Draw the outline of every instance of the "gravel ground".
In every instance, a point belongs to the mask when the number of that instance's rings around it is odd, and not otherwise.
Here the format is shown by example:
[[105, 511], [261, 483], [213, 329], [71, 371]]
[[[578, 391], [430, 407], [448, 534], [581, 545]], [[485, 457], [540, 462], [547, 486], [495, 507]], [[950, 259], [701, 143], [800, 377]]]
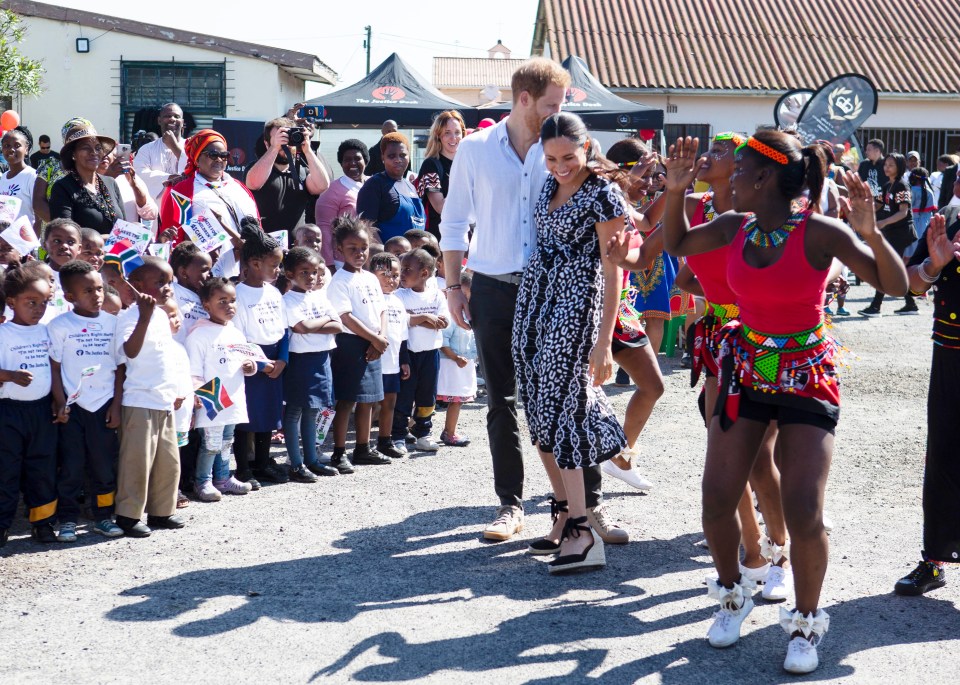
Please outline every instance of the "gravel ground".
[[[290, 484], [183, 510], [189, 525], [180, 531], [160, 531], [145, 540], [98, 538], [85, 525], [75, 546], [36, 547], [21, 521], [0, 558], [1, 683], [224, 682], [407, 681], [475, 683], [558, 682], [764, 683], [798, 681], [780, 671], [787, 638], [777, 624], [778, 609], [758, 599], [737, 646], [713, 651], [703, 639], [713, 610], [702, 581], [712, 570], [708, 553], [700, 546], [699, 485], [705, 442], [687, 373], [661, 356], [668, 389], [641, 439], [642, 470], [656, 483], [647, 496], [606, 481], [608, 510], [632, 535], [628, 546], [607, 548], [607, 569], [572, 577], [550, 577], [541, 561], [524, 555], [526, 541], [548, 530], [547, 482], [531, 447], [528, 451], [527, 526], [520, 539], [495, 545], [479, 541], [479, 528], [491, 518], [494, 500], [481, 403], [463, 411], [462, 432], [475, 438], [473, 445], [378, 467], [359, 467], [356, 475], [326, 479], [315, 485]], [[847, 346], [843, 412], [826, 504], [835, 526], [822, 604], [832, 615], [832, 628], [821, 648], [821, 669], [802, 680], [858, 682], [933, 682], [955, 677], [959, 619], [956, 583], [923, 598], [894, 597], [891, 584], [913, 566], [918, 556], [926, 391], [930, 354], [930, 306], [921, 303], [922, 316], [894, 317], [889, 299], [886, 318], [839, 320], [835, 330]], [[866, 287], [855, 287], [847, 308], [857, 310], [870, 298]], [[615, 404], [622, 412], [629, 392], [610, 388]]]

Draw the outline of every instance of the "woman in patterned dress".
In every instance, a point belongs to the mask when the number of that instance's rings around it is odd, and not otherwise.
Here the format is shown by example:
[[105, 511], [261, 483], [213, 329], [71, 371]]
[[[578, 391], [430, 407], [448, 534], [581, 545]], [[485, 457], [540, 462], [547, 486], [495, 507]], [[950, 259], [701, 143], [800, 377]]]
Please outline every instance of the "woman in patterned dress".
[[600, 246], [624, 230], [626, 206], [620, 187], [606, 178], [618, 170], [600, 156], [578, 116], [563, 112], [546, 118], [540, 131], [549, 176], [535, 209], [538, 245], [521, 281], [515, 316], [512, 346], [517, 372], [518, 392], [526, 411], [532, 443], [537, 446], [557, 501], [558, 515], [550, 535], [531, 544], [531, 553], [558, 553], [550, 565], [550, 573], [604, 566], [603, 541], [588, 525], [581, 468], [598, 465], [626, 448], [625, 435], [600, 386], [612, 374], [611, 342], [619, 300], [622, 272], [611, 260], [601, 256]]

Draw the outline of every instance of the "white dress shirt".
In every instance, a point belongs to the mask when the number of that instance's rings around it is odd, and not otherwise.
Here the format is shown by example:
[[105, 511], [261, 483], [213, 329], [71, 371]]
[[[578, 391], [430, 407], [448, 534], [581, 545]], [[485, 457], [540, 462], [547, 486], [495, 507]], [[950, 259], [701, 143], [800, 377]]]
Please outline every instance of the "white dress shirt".
[[[442, 212], [440, 228], [442, 250], [469, 251], [467, 267], [482, 274], [499, 275], [523, 271], [536, 245], [535, 207], [548, 174], [545, 165], [542, 147], [538, 140], [528, 151], [522, 162], [510, 144], [505, 120], [467, 137], [460, 144], [451, 169], [449, 190]], [[470, 224], [476, 224], [473, 236], [467, 243]]]
[[134, 157], [133, 164], [137, 176], [143, 179], [152, 198], [158, 199], [163, 190], [163, 184], [171, 174], [182, 174], [186, 166], [187, 156], [184, 152], [179, 158], [166, 146], [161, 138], [145, 145], [138, 150]]

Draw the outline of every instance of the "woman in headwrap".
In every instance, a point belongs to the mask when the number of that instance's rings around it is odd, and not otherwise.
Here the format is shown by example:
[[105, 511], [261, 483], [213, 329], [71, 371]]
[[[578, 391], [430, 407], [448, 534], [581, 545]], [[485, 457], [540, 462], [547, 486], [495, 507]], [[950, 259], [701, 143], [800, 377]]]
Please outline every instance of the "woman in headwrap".
[[[243, 183], [232, 178], [226, 171], [230, 156], [226, 141], [221, 134], [211, 129], [202, 129], [185, 141], [185, 151], [187, 162], [183, 179], [165, 190], [161, 196], [158, 238], [159, 242], [172, 242], [174, 246], [187, 239], [182, 227], [192, 217], [216, 213], [227, 228], [239, 235], [241, 219], [245, 216], [252, 216], [259, 219], [259, 213], [252, 195]], [[185, 207], [186, 201], [180, 198], [186, 198], [191, 204], [189, 211]]]

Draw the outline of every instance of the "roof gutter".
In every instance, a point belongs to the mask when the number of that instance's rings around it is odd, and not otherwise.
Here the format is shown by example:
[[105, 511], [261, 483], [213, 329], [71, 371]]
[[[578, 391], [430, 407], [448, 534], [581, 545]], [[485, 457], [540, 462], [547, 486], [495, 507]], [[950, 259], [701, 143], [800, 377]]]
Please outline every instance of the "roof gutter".
[[[696, 96], [735, 96], [758, 97], [778, 97], [784, 94], [787, 90], [753, 89], [749, 90], [743, 89], [645, 88], [626, 88], [608, 87], [610, 91], [619, 94]], [[957, 93], [912, 93], [879, 91], [880, 97], [887, 99], [920, 100], [948, 100], [957, 101]]]

